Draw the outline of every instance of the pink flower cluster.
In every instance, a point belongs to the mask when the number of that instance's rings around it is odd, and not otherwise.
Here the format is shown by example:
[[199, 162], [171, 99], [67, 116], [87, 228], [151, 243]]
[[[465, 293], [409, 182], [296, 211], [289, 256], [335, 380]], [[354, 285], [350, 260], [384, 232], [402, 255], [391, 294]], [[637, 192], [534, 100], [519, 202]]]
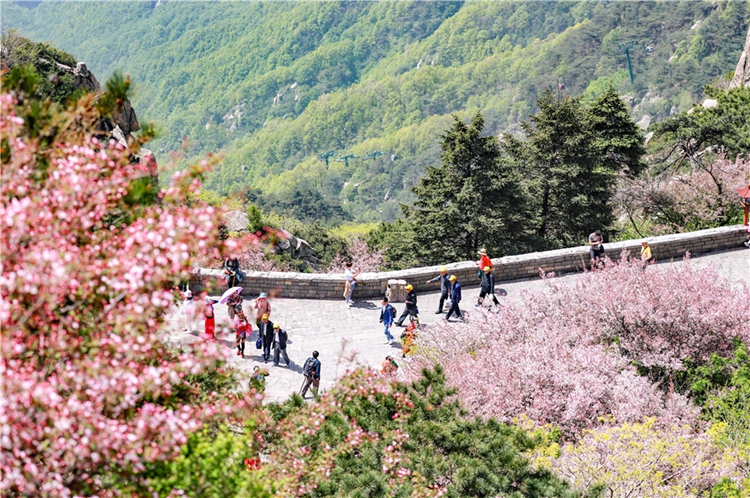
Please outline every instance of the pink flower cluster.
[[209, 207], [186, 208], [186, 197], [199, 186], [192, 173], [176, 173], [171, 186], [161, 192], [159, 205], [131, 206], [124, 201], [131, 183], [144, 173], [128, 160], [129, 152], [115, 143], [101, 143], [84, 132], [56, 135], [60, 142], [50, 146], [27, 136], [13, 96], [1, 95], [0, 134], [4, 137], [0, 216], [3, 232], [0, 314], [3, 391], [0, 406], [0, 490], [4, 493], [43, 496], [66, 496], [101, 493], [100, 476], [128, 475], [143, 470], [146, 463], [174, 456], [191, 433], [216, 414], [226, 415], [234, 410], [219, 402], [193, 407], [171, 397], [185, 375], [200, 372], [205, 361], [218, 357], [212, 345], [198, 345], [188, 354], [168, 354], [156, 336], [175, 297], [170, 289], [188, 274], [193, 252], [208, 246], [216, 236], [217, 214]]
[[[583, 274], [575, 285], [561, 285], [550, 279], [546, 291], [525, 293], [520, 302], [505, 303], [497, 315], [490, 314], [463, 324], [434, 326], [420, 336], [418, 351], [406, 370], [416, 375], [421, 367], [441, 362], [451, 384], [457, 388], [462, 403], [476, 415], [510, 421], [523, 413], [537, 422], [558, 424], [569, 435], [600, 424], [600, 417], [612, 416], [618, 422], [635, 422], [650, 416], [660, 417], [664, 422], [693, 421], [698, 412], [686, 398], [669, 390], [670, 373], [685, 368], [685, 359], [704, 360], [712, 353], [731, 355], [733, 338], [750, 339], [747, 324], [750, 320], [750, 292], [747, 287], [733, 287], [714, 270], [693, 268], [689, 263], [663, 269], [655, 266], [642, 273], [639, 263], [626, 258], [622, 264], [609, 263], [604, 270]], [[635, 364], [651, 368], [652, 376], [639, 376]]]
[[[354, 238], [351, 242], [348, 250], [350, 258], [353, 263], [353, 267], [363, 272], [378, 272], [384, 265], [384, 251], [370, 249], [366, 242], [360, 238]], [[326, 270], [326, 273], [333, 274], [344, 273], [345, 267], [346, 259], [338, 253], [333, 259]]]

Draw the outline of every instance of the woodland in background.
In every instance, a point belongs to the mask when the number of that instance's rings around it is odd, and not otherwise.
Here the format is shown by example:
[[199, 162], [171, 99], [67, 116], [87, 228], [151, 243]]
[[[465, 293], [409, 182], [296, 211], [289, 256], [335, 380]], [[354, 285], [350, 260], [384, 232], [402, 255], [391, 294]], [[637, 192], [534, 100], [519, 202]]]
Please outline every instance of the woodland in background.
[[[136, 82], [133, 103], [143, 123], [156, 122], [158, 136], [151, 146], [160, 164], [181, 168], [215, 152], [225, 156], [206, 180], [205, 188], [225, 198], [234, 193], [247, 196], [264, 211], [291, 215], [306, 223], [319, 221], [325, 224], [394, 221], [401, 216], [400, 203], [411, 204], [415, 199], [410, 187], [417, 185], [426, 167], [440, 164], [440, 135], [452, 126], [454, 114], [467, 123], [480, 111], [486, 135], [520, 134], [520, 123], [538, 112], [536, 104], [547, 89], [563, 84], [562, 96], [581, 96], [587, 106], [611, 84], [623, 98], [634, 119], [653, 123], [686, 110], [702, 100], [704, 87], [735, 69], [750, 20], [749, 2], [723, 0], [712, 2], [548, 2], [190, 2], [42, 2], [33, 8], [3, 3], [3, 30], [17, 27], [24, 36], [51, 43], [83, 60], [102, 82], [118, 70]], [[626, 56], [621, 47], [630, 42], [634, 81], [630, 83]], [[327, 160], [319, 158], [329, 150], [335, 154]], [[360, 158], [335, 160], [350, 153]]]

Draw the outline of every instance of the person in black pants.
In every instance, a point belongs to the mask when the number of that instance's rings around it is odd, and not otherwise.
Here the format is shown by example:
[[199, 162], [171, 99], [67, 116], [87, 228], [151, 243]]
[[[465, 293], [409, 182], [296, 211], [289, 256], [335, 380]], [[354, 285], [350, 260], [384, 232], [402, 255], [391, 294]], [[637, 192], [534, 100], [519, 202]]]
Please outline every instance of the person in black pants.
[[403, 324], [404, 319], [409, 315], [417, 317], [418, 313], [417, 306], [417, 297], [415, 293], [411, 284], [406, 286], [407, 294], [405, 302], [406, 306], [403, 312], [399, 318], [396, 323], [397, 326], [401, 327], [405, 326]]
[[449, 280], [452, 284], [451, 293], [451, 306], [446, 316], [446, 320], [450, 319], [454, 312], [458, 318], [463, 319], [463, 314], [459, 308], [459, 304], [461, 300], [461, 286], [457, 279], [456, 275], [451, 275]]
[[444, 302], [448, 299], [450, 291], [451, 286], [447, 272], [447, 268], [442, 268], [439, 275], [432, 279], [426, 281], [426, 284], [434, 283], [435, 282], [440, 281], [441, 289], [441, 296], [439, 300], [439, 304], [438, 309], [434, 314], [440, 314], [443, 312]]
[[270, 351], [273, 344], [274, 338], [274, 324], [268, 319], [268, 315], [264, 314], [261, 321], [259, 333], [262, 340], [263, 352], [263, 357], [265, 362], [267, 363], [270, 356]]
[[278, 323], [273, 325], [274, 330], [273, 347], [273, 365], [278, 367], [280, 357], [281, 355], [284, 359], [288, 367], [290, 364], [290, 360], [287, 354], [286, 349], [288, 337], [287, 332], [281, 329]]
[[474, 306], [478, 307], [482, 305], [484, 299], [488, 294], [492, 296], [495, 306], [499, 306], [499, 302], [496, 297], [494, 293], [495, 282], [491, 266], [486, 266], [483, 271], [482, 279], [481, 284], [481, 289], [477, 304]]

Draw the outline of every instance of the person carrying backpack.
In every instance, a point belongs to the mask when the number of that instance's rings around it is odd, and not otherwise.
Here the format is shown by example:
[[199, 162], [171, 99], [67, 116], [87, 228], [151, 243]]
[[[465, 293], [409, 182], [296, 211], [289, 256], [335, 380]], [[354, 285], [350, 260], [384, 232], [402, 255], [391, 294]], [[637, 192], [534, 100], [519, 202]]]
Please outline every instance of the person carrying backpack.
[[395, 310], [392, 305], [389, 304], [387, 297], [383, 297], [380, 319], [380, 323], [384, 323], [384, 333], [386, 337], [388, 344], [392, 344], [394, 338], [389, 331], [390, 327], [393, 323], [395, 316]]
[[319, 354], [318, 351], [313, 351], [312, 356], [305, 361], [303, 368], [303, 374], [305, 378], [300, 393], [303, 398], [305, 398], [308, 388], [312, 387], [313, 396], [317, 397], [320, 381], [321, 363], [318, 359]]

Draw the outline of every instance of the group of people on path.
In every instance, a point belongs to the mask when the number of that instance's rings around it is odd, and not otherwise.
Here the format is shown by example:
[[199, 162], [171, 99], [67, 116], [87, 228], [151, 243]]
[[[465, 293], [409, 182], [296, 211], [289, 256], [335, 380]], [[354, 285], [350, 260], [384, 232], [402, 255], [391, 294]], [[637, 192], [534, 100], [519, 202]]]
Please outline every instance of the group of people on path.
[[[253, 303], [257, 333], [256, 348], [261, 349], [264, 364], [271, 360], [274, 366], [278, 367], [282, 358], [288, 368], [292, 364], [287, 352], [288, 334], [278, 323], [273, 323], [270, 319], [272, 308], [266, 293], [260, 293]], [[241, 295], [241, 287], [227, 297], [225, 302], [230, 324], [235, 333], [236, 355], [245, 358], [245, 348], [247, 340], [252, 338], [254, 330], [243, 308], [244, 301]], [[204, 293], [202, 308], [204, 320], [204, 337], [209, 340], [216, 340], [215, 305], [220, 302]], [[303, 397], [311, 385], [316, 396], [320, 379], [320, 363], [316, 350], [303, 369], [303, 375], [311, 380], [301, 391]], [[186, 332], [194, 333], [193, 318], [197, 313], [198, 305], [190, 290], [185, 290], [182, 308]], [[265, 377], [269, 375], [268, 371], [256, 366], [251, 379], [252, 386], [262, 386]], [[228, 278], [230, 284], [237, 283], [237, 280]], [[313, 368], [306, 368], [311, 361]]]
[[[278, 366], [282, 358], [288, 367], [292, 364], [287, 353], [288, 333], [270, 320], [271, 306], [266, 293], [260, 293], [253, 306], [258, 334], [256, 347], [262, 350], [262, 356], [265, 363], [272, 360], [274, 366]], [[380, 316], [387, 344], [393, 344], [394, 338], [390, 331], [393, 325], [404, 327], [404, 321], [409, 317], [410, 323], [401, 338], [403, 354], [407, 354], [416, 337], [418, 318], [417, 296], [412, 284], [405, 286], [406, 294], [403, 313], [396, 319], [397, 312], [387, 297], [383, 297]], [[437, 276], [424, 282], [428, 284], [439, 283], [441, 292], [436, 314], [445, 314], [444, 319], [448, 321], [455, 315], [459, 320], [465, 321], [465, 314], [461, 311], [462, 289], [456, 275], [450, 275], [444, 266]], [[231, 327], [235, 332], [236, 354], [245, 359], [245, 346], [247, 339], [252, 337], [253, 328], [245, 313], [240, 289], [225, 300]], [[482, 281], [476, 307], [483, 306], [485, 299], [490, 296], [496, 308], [500, 305], [495, 292], [494, 266], [485, 249], [478, 251], [477, 276]], [[304, 379], [300, 394], [304, 397], [310, 387], [316, 396], [319, 387], [321, 365], [318, 351], [314, 351], [311, 357], [307, 359], [303, 367]], [[202, 305], [206, 339], [215, 340], [215, 320], [214, 305], [220, 302], [205, 295]], [[352, 298], [360, 271], [354, 269], [352, 262], [346, 262], [344, 271], [345, 285], [343, 296], [347, 307], [353, 306]], [[598, 266], [604, 257], [604, 239], [601, 231], [597, 230], [588, 237], [591, 266]], [[236, 257], [225, 259], [223, 267], [229, 289], [235, 287], [245, 276]], [[193, 298], [192, 291], [186, 290], [183, 305], [185, 331], [193, 332], [193, 317], [197, 312], [198, 304]], [[643, 240], [641, 252], [642, 270], [656, 261], [647, 242]], [[399, 367], [392, 357], [387, 356], [382, 366], [382, 373], [394, 374]], [[268, 374], [266, 370], [256, 366], [252, 376], [253, 382], [261, 384]]]

